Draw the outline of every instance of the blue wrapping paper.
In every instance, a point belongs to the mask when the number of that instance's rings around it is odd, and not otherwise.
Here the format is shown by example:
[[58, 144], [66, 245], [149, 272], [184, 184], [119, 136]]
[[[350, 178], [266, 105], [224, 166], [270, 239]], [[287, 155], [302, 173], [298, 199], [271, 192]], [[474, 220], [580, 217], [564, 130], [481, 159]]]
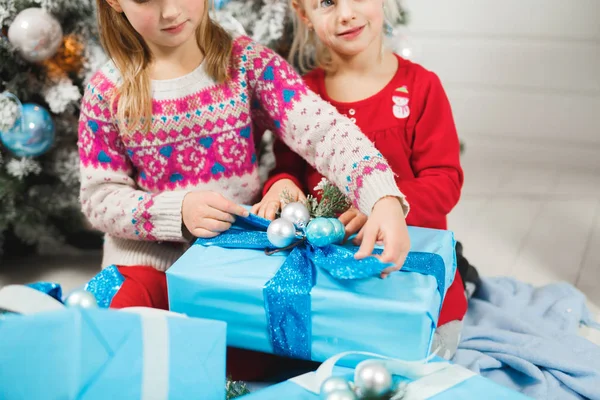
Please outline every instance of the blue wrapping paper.
[[12, 315], [0, 320], [0, 390], [2, 400], [23, 399], [99, 400], [114, 399], [151, 399], [155, 398], [223, 400], [225, 396], [225, 343], [226, 325], [222, 322], [172, 316], [164, 316], [165, 323], [123, 311], [92, 309], [66, 309], [59, 311], [24, 316]]
[[[439, 285], [435, 276], [412, 272], [406, 267], [387, 278], [338, 279], [322, 268], [315, 268], [310, 292], [309, 355], [300, 357], [320, 361], [345, 350], [363, 350], [411, 360], [423, 359], [428, 353], [441, 306], [442, 295], [453, 281], [456, 265], [454, 249], [455, 244], [452, 232], [412, 227], [409, 230], [412, 246], [406, 265], [418, 263], [419, 259], [440, 259], [445, 269], [443, 284]], [[167, 271], [170, 309], [188, 315], [226, 321], [228, 325], [228, 345], [270, 353], [276, 352], [273, 344], [265, 298], [266, 288], [290, 255], [287, 251], [267, 256], [262, 249], [265, 244], [258, 243], [254, 249], [233, 249], [209, 244], [205, 245], [195, 244]], [[236, 234], [246, 235], [242, 221]]]
[[[438, 394], [431, 396], [418, 397], [422, 400], [478, 400], [482, 399], [491, 400], [527, 400], [529, 397], [502, 386], [482, 376], [476, 375]], [[297, 384], [292, 379], [278, 384], [270, 386], [239, 398], [239, 400], [279, 400], [283, 399], [306, 400], [318, 400], [320, 396], [305, 389]], [[349, 368], [339, 367], [335, 367], [334, 371], [334, 375], [344, 376], [347, 380], [352, 380], [354, 371]], [[396, 380], [401, 380], [410, 381], [401, 377]]]

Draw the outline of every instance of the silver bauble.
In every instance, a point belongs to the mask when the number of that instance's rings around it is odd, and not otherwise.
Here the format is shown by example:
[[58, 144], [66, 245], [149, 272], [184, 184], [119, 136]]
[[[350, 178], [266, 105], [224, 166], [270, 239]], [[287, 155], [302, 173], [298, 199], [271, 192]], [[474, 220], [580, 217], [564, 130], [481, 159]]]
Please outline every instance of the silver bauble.
[[360, 396], [367, 397], [380, 397], [391, 391], [393, 382], [391, 374], [387, 368], [380, 362], [374, 361], [371, 361], [360, 364], [355, 371], [355, 378], [354, 383]]
[[283, 207], [281, 214], [281, 218], [287, 220], [291, 222], [298, 228], [305, 228], [310, 220], [310, 215], [308, 210], [304, 204], [300, 202], [292, 202]]
[[54, 16], [40, 8], [27, 8], [18, 14], [8, 29], [8, 39], [19, 51], [26, 60], [32, 62], [37, 62], [42, 61], [54, 56], [62, 42], [63, 38], [63, 34], [61, 26]]
[[96, 299], [93, 294], [87, 291], [83, 290], [79, 290], [70, 294], [65, 301], [65, 305], [68, 307], [89, 308], [98, 308], [98, 304]]
[[269, 225], [267, 229], [267, 237], [269, 241], [274, 247], [278, 248], [282, 248], [290, 245], [295, 240], [296, 230], [294, 226], [290, 221], [283, 219], [279, 218], [272, 221]]
[[351, 390], [350, 384], [347, 380], [342, 377], [338, 376], [332, 376], [324, 381], [320, 389], [320, 399], [326, 399], [328, 394], [337, 390]]
[[321, 398], [324, 400], [358, 400], [358, 398], [354, 392], [352, 390], [348, 389], [344, 389], [340, 390], [339, 389], [333, 391], [329, 393], [324, 397]]

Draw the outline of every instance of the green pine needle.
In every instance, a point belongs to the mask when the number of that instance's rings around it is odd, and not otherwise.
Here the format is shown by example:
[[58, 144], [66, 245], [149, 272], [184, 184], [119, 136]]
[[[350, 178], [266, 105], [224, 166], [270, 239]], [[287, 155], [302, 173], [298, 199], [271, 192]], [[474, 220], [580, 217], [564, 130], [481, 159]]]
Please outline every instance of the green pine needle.
[[[319, 185], [317, 191], [321, 193], [321, 199], [320, 203], [313, 195], [308, 195], [305, 201], [302, 202], [307, 208], [311, 217], [314, 218], [321, 217], [332, 218], [336, 218], [338, 214], [343, 213], [351, 207], [351, 203], [347, 196], [342, 193], [337, 186], [327, 180], [323, 179]], [[284, 206], [295, 201], [287, 190], [284, 189], [281, 195], [281, 199]]]
[[229, 400], [251, 393], [250, 392], [245, 383], [228, 379], [226, 385], [226, 399]]

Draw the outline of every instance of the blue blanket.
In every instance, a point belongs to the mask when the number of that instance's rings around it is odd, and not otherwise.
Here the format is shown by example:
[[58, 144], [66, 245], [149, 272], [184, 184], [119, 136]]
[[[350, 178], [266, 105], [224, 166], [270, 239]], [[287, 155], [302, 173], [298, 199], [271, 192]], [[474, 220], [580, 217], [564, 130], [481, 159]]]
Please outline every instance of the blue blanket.
[[571, 285], [562, 283], [536, 288], [510, 278], [492, 278], [484, 280], [476, 296], [470, 300], [461, 342], [453, 361], [503, 385], [510, 387], [536, 399], [563, 400], [587, 398], [600, 400], [600, 348], [577, 334], [580, 323], [598, 327], [592, 320], [585, 302], [585, 296]]

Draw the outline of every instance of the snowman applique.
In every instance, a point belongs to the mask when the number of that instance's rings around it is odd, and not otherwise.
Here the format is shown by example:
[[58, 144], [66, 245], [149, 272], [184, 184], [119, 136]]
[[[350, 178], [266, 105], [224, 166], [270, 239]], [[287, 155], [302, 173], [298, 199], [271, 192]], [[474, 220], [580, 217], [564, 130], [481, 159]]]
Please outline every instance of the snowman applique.
[[403, 119], [407, 118], [410, 114], [408, 90], [406, 86], [402, 86], [395, 89], [392, 97], [393, 103], [393, 113], [395, 117], [399, 119]]

